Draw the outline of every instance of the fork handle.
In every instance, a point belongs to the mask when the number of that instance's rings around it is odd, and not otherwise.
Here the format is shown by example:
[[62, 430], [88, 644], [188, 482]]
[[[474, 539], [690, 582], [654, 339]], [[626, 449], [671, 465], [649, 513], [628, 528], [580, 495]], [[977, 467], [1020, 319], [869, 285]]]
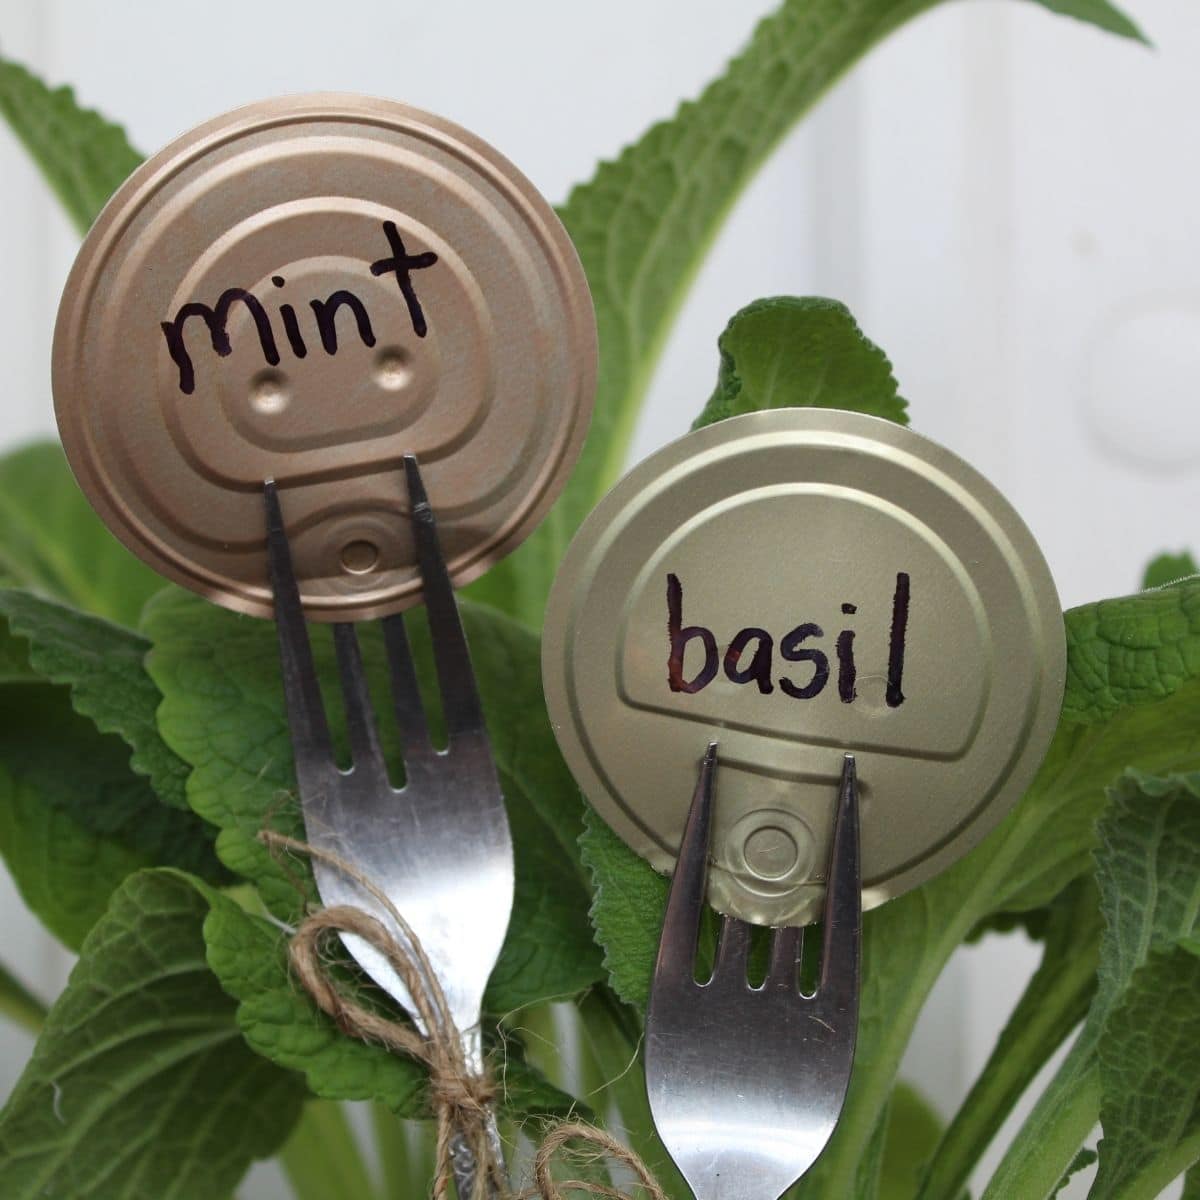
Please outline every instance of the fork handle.
[[[473, 1200], [479, 1166], [471, 1148], [461, 1133], [455, 1133], [450, 1137], [449, 1152], [450, 1164], [459, 1200]], [[493, 1114], [489, 1112], [486, 1124], [486, 1132], [489, 1144], [496, 1161], [503, 1167], [504, 1163], [498, 1129]], [[485, 1186], [483, 1194], [488, 1200], [497, 1200], [499, 1193], [494, 1183], [489, 1181]]]

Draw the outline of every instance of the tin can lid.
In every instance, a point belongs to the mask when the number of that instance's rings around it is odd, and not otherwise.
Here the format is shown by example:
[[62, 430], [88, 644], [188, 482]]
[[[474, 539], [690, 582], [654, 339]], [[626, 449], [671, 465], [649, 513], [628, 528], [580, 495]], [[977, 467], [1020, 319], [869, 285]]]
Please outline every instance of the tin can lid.
[[568, 550], [550, 596], [543, 645], [543, 678], [552, 723], [566, 759], [589, 800], [622, 838], [660, 872], [672, 870], [701, 758], [710, 740], [719, 743], [709, 896], [716, 908], [762, 925], [805, 924], [818, 917], [843, 753], [855, 753], [860, 788], [864, 906], [872, 907], [932, 877], [960, 857], [998, 823], [1032, 780], [1055, 730], [1065, 682], [1065, 639], [1059, 600], [1048, 567], [1026, 526], [997, 490], [961, 459], [928, 439], [879, 418], [818, 408], [749, 413], [691, 433], [644, 461], [615, 486], [586, 521]]
[[54, 339], [53, 382], [56, 412], [68, 459], [88, 499], [126, 545], [166, 576], [238, 611], [270, 615], [262, 484], [271, 477], [279, 486], [306, 614], [316, 620], [356, 620], [405, 609], [421, 599], [400, 460], [416, 453], [436, 512], [451, 577], [464, 585], [521, 542], [554, 501], [584, 442], [595, 386], [596, 334], [588, 286], [574, 248], [550, 206], [512, 164], [478, 138], [447, 121], [395, 102], [335, 93], [273, 99], [231, 112], [187, 133], [145, 163], [117, 192], [88, 234], [63, 293]]

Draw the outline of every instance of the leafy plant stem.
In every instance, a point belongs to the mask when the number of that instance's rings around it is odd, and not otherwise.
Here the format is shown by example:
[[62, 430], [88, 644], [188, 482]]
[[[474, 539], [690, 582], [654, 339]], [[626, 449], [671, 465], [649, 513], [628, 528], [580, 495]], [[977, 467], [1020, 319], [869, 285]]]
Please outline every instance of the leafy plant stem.
[[340, 1200], [347, 1196], [361, 1197], [365, 1200], [382, 1200], [369, 1175], [342, 1105], [338, 1102], [310, 1099], [305, 1105], [300, 1119], [280, 1153], [281, 1164], [297, 1200]]
[[[1005, 1048], [1004, 1054], [989, 1062], [965, 1101], [938, 1148], [929, 1173], [917, 1200], [954, 1200], [961, 1195], [973, 1169], [992, 1141], [1013, 1105], [1041, 1068], [1059, 1039], [1052, 1026], [1062, 1009], [1031, 1015], [1030, 1023], [1020, 1029], [1019, 1037]], [[1068, 1003], [1075, 997], [1064, 995], [1062, 999]], [[1061, 1169], [1055, 1168], [1057, 1178], [1061, 1178]]]
[[[1018, 824], [992, 833], [1000, 844], [980, 870], [970, 857], [919, 890], [915, 891], [868, 915], [864, 931], [864, 996], [877, 986], [893, 992], [886, 1021], [878, 1028], [860, 1028], [859, 1049], [846, 1104], [837, 1133], [822, 1157], [812, 1195], [857, 1195], [864, 1156], [886, 1115], [886, 1106], [902, 1058], [923, 1005], [952, 953], [984, 914], [1039, 827], [1030, 821], [1024, 829]], [[904, 987], [898, 987], [895, 977], [876, 980], [872, 971], [887, 973], [890, 966], [889, 947], [921, 944], [920, 956], [905, 963]], [[955, 920], [943, 923], [941, 891], [956, 895]], [[937, 931], [923, 944], [911, 934], [921, 928]], [[1007, 1196], [1026, 1194], [1012, 1190]], [[964, 889], [963, 878], [972, 882]]]
[[435, 1131], [432, 1122], [399, 1119], [383, 1104], [376, 1102], [371, 1107], [372, 1122], [382, 1179], [381, 1200], [405, 1200], [425, 1194], [435, 1174]]
[[8, 969], [0, 964], [0, 1012], [21, 1027], [36, 1036], [40, 1033], [48, 1011], [47, 1006]]
[[600, 1075], [607, 1081], [602, 1090], [583, 1098], [601, 1113], [608, 1107], [615, 1109], [627, 1143], [653, 1173], [669, 1196], [688, 1197], [690, 1193], [655, 1133], [646, 1093], [639, 1038], [630, 1039], [625, 1009], [607, 988], [596, 987], [589, 991], [579, 1003], [587, 1049]]
[[838, 1136], [828, 1147], [822, 1160], [819, 1195], [853, 1196], [858, 1194], [860, 1175], [864, 1158], [886, 1115], [892, 1085], [921, 1008], [953, 949], [942, 941], [928, 948], [923, 958], [915, 963], [904, 994], [896, 996], [897, 1004], [892, 1011], [888, 1028], [872, 1047], [869, 1057], [858, 1056]]
[[637, 1051], [643, 1035], [642, 1023], [633, 1009], [620, 1000], [611, 986], [606, 983], [601, 983], [592, 988], [589, 995], [593, 1004], [604, 1009], [613, 1025], [624, 1037], [631, 1050]]
[[[1074, 953], [1058, 955], [1048, 950], [1041, 966], [1023, 993], [986, 1065], [940, 1141], [918, 1196], [918, 1200], [959, 1200], [974, 1168], [1018, 1100], [1065, 1037], [1083, 1018], [1095, 988], [1096, 946], [1078, 946]], [[1086, 899], [1095, 904], [1090, 888]]]
[[556, 1087], [574, 1091], [573, 1081], [568, 1078], [571, 1055], [568, 1047], [563, 1044], [554, 1005], [546, 1003], [524, 1008], [508, 1026], [510, 1032], [518, 1035], [528, 1060]]
[[[725, 222], [744, 191], [784, 136], [859, 60], [897, 28], [939, 4], [942, 0], [911, 0], [896, 7], [895, 11], [873, 28], [869, 37], [856, 41], [845, 37], [847, 25], [852, 24], [858, 14], [847, 16], [845, 25], [833, 21], [820, 37], [809, 41], [803, 50], [808, 62], [808, 72], [798, 72], [806, 89], [788, 107], [786, 120], [773, 128], [774, 138], [755, 146], [738, 177], [695, 240], [689, 268], [677, 278], [670, 302], [657, 311], [652, 337], [647, 342], [629, 382], [626, 400], [619, 412], [607, 443], [595, 498], [602, 496], [626, 470], [629, 447], [645, 396], [656, 373], [658, 362], [676, 323], [680, 311]], [[677, 196], [671, 209], [682, 208], [687, 194]], [[663, 224], [671, 222], [672, 211], [663, 216]], [[737, 67], [732, 65], [727, 75], [733, 74]]]
[[1050, 1195], [1098, 1120], [1101, 1094], [1095, 1051], [1095, 1038], [1085, 1030], [1019, 1130], [982, 1196], [982, 1200], [996, 1200], [1016, 1196], [1036, 1200]]

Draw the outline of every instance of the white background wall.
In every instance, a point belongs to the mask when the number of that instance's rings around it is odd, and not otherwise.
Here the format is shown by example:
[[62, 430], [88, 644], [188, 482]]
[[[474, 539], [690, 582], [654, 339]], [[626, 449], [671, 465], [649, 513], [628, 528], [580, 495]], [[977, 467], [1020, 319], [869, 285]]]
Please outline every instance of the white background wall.
[[[635, 446], [637, 458], [683, 431], [713, 386], [716, 337], [731, 311], [756, 296], [781, 292], [830, 295], [848, 302], [868, 334], [890, 353], [917, 428], [952, 446], [1007, 492], [1041, 541], [1067, 605], [1135, 589], [1144, 561], [1162, 548], [1200, 547], [1200, 145], [1193, 120], [1200, 97], [1200, 21], [1193, 0], [1129, 0], [1128, 8], [1159, 48], [1153, 52], [1010, 0], [947, 4], [893, 38], [835, 90], [760, 176], [721, 239], [671, 341]], [[0, 48], [120, 121], [145, 151], [233, 104], [288, 90], [344, 89], [393, 96], [451, 117], [498, 145], [553, 199], [717, 72], [771, 4], [763, 0], [606, 0], [605, 4], [383, 0], [174, 6], [151, 1], [0, 0]], [[53, 431], [48, 363], [55, 304], [78, 241], [15, 141], [0, 128], [0, 446]], [[948, 1112], [973, 1078], [1036, 956], [1020, 939], [1003, 939], [958, 955], [939, 988], [908, 1067]], [[6, 879], [0, 885], [0, 954], [50, 997], [61, 982], [67, 959], [36, 932]], [[18, 1072], [28, 1042], [11, 1035], [0, 1043], [0, 1095]], [[259, 1172], [246, 1198], [274, 1196], [274, 1181]]]

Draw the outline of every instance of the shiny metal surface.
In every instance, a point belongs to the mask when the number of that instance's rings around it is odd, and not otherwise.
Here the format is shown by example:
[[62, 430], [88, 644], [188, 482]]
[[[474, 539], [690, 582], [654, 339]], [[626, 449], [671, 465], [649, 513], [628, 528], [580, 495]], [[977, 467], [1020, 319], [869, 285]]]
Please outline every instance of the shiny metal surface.
[[713, 743], [703, 759], [672, 882], [647, 1013], [645, 1059], [648, 1099], [658, 1134], [698, 1200], [774, 1200], [812, 1166], [830, 1138], [842, 1108], [852, 1066], [857, 1029], [861, 954], [861, 905], [857, 791], [853, 756], [843, 755], [828, 873], [820, 974], [815, 994], [806, 997], [798, 987], [803, 931], [792, 926], [773, 930], [767, 978], [755, 989], [746, 982], [751, 927], [734, 917], [724, 917], [713, 974], [704, 984], [694, 981], [694, 963], [705, 889], [717, 770], [717, 746]]
[[[382, 892], [415, 932], [438, 979], [476, 1071], [483, 1070], [480, 1024], [483, 993], [501, 948], [510, 917], [514, 883], [511, 836], [463, 630], [438, 540], [434, 517], [415, 458], [404, 459], [413, 529], [422, 575], [448, 741], [442, 752], [431, 744], [402, 615], [384, 619], [394, 713], [401, 735], [406, 776], [404, 788], [395, 789], [388, 778], [353, 625], [341, 623], [334, 630], [353, 763], [345, 772], [336, 765], [292, 565], [282, 509], [289, 499], [272, 481], [266, 485], [267, 529], [285, 696], [308, 843], [345, 860]], [[373, 894], [318, 857], [312, 865], [323, 904], [354, 906], [375, 916], [402, 944], [405, 936]], [[344, 944], [362, 968], [422, 1026], [406, 986], [377, 951], [358, 937], [343, 935]], [[453, 1148], [460, 1196], [468, 1197], [474, 1165], [461, 1142]]]
[[1029, 531], [1000, 493], [956, 455], [911, 431], [881, 419], [832, 410], [792, 409], [748, 414], [693, 432], [640, 463], [596, 506], [565, 555], [550, 598], [543, 640], [543, 678], [551, 720], [565, 758], [590, 801], [618, 834], [659, 871], [671, 872], [682, 832], [695, 745], [720, 740], [722, 801], [714, 817], [709, 899], [716, 908], [761, 925], [804, 924], [819, 916], [832, 825], [827, 795], [837, 783], [841, 751], [855, 753], [862, 801], [863, 904], [868, 909], [928, 879], [966, 853], [1001, 819], [1031, 781], [1055, 729], [1065, 678], [1065, 637], [1053, 578]]
[[421, 577], [408, 521], [395, 521], [394, 471], [403, 454], [416, 454], [432, 493], [447, 497], [438, 514], [450, 577], [461, 587], [519, 544], [548, 510], [575, 462], [590, 418], [596, 371], [596, 333], [588, 288], [573, 245], [549, 204], [508, 160], [480, 139], [447, 121], [399, 103], [354, 95], [318, 94], [268, 100], [230, 112], [180, 137], [141, 166], [112, 198], [86, 237], [63, 293], [54, 339], [53, 387], [60, 432], [71, 466], [90, 501], [123, 543], [166, 576], [228, 607], [261, 616], [273, 613], [260, 515], [262, 479], [273, 478], [287, 494], [287, 531], [306, 617], [331, 623], [383, 616], [421, 603]]

